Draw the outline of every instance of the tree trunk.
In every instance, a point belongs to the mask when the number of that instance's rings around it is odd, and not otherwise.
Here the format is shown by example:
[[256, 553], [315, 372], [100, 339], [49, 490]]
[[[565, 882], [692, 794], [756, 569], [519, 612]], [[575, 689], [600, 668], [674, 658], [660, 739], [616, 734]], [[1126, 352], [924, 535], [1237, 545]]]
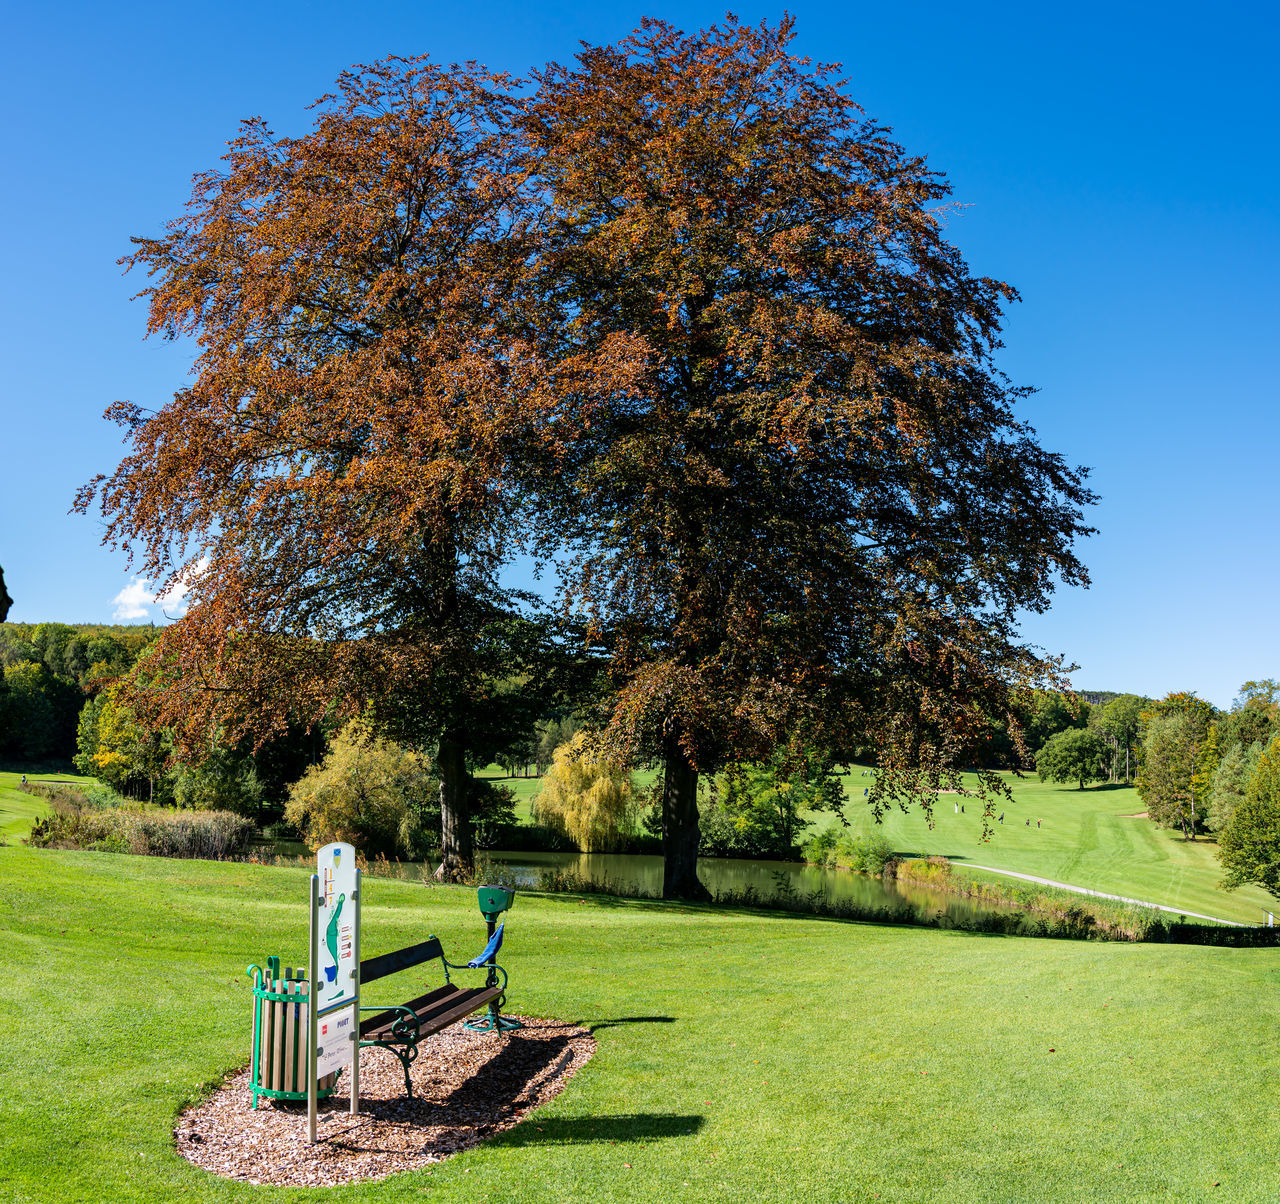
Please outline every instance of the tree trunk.
[[706, 900], [711, 896], [697, 876], [697, 859], [700, 841], [697, 795], [698, 774], [675, 737], [665, 740], [662, 809], [664, 872], [663, 897], [670, 899]]
[[440, 799], [442, 830], [442, 848], [441, 863], [435, 876], [442, 881], [460, 881], [474, 870], [473, 842], [468, 802], [468, 783], [463, 746], [454, 733], [447, 733], [441, 737], [437, 754], [437, 766], [440, 778]]

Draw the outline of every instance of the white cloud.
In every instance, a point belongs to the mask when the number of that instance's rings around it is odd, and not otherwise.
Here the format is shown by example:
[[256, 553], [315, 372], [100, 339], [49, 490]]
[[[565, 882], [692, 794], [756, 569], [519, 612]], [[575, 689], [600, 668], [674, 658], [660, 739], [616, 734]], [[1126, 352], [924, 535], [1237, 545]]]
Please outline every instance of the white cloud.
[[[202, 558], [190, 574], [174, 583], [170, 589], [159, 595], [154, 593], [154, 585], [148, 578], [135, 576], [114, 598], [114, 619], [119, 622], [168, 616], [174, 618], [185, 616], [188, 606], [187, 599], [193, 579], [208, 567], [208, 558]], [[152, 615], [151, 611], [154, 606], [162, 613], [158, 616]]]
[[155, 601], [147, 578], [134, 577], [126, 587], [117, 594], [113, 600], [115, 607], [113, 614], [114, 619], [119, 622], [149, 618], [149, 608]]

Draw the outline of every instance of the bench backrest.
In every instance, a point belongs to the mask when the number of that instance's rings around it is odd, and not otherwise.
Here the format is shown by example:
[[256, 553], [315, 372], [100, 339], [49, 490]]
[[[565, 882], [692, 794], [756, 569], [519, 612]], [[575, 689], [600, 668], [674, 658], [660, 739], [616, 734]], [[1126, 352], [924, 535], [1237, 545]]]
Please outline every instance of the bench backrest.
[[413, 966], [419, 965], [438, 958], [443, 958], [443, 950], [438, 939], [432, 935], [428, 940], [407, 948], [362, 961], [360, 965], [360, 980], [362, 984], [374, 981]]

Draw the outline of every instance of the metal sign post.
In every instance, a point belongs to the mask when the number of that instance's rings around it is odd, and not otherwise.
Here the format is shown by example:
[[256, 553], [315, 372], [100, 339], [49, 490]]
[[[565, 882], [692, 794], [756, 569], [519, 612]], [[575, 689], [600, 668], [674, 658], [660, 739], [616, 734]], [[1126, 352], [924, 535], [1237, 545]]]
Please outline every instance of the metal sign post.
[[308, 1015], [308, 1141], [317, 1141], [318, 1079], [351, 1067], [350, 1113], [358, 1114], [359, 988], [359, 945], [361, 873], [355, 863], [355, 849], [347, 843], [331, 843], [317, 851], [317, 873], [311, 877]]
[[309, 934], [308, 954], [309, 970], [307, 1017], [307, 1060], [306, 1064], [308, 1120], [308, 1141], [314, 1144], [317, 1140], [318, 1077], [317, 1070], [317, 1048], [314, 1036], [317, 1030], [317, 1001], [318, 995], [317, 970], [319, 879], [318, 874], [310, 877]]

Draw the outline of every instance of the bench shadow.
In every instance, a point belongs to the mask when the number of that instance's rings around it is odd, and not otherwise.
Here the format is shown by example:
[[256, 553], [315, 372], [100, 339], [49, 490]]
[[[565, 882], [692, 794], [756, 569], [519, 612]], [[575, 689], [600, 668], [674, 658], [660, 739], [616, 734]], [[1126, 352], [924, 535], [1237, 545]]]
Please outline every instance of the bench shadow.
[[504, 1145], [518, 1146], [599, 1143], [634, 1143], [692, 1136], [699, 1132], [705, 1122], [702, 1116], [665, 1113], [638, 1113], [607, 1116], [530, 1118], [497, 1139]]
[[522, 1040], [518, 1031], [505, 1037], [492, 1037], [502, 1042], [501, 1050], [485, 1062], [466, 1080], [455, 1087], [441, 1103], [441, 1107], [449, 1111], [473, 1109], [492, 1113], [495, 1119], [503, 1119], [528, 1106], [521, 1102], [524, 1092], [550, 1068], [562, 1061], [567, 1065], [572, 1063], [573, 1055], [568, 1031], [564, 1036], [542, 1037], [536, 1040]]

